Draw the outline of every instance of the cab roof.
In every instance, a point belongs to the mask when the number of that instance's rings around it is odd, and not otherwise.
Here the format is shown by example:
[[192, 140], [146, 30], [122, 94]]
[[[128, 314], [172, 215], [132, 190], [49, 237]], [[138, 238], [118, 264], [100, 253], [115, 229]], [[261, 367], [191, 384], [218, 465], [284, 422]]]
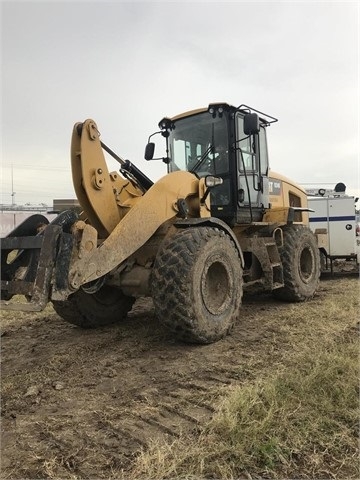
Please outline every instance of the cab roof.
[[198, 114], [209, 111], [210, 108], [214, 108], [216, 109], [221, 107], [225, 110], [234, 112], [238, 111], [242, 113], [255, 113], [259, 114], [259, 118], [260, 122], [263, 126], [269, 126], [270, 124], [278, 121], [277, 118], [259, 111], [242, 103], [238, 108], [225, 102], [216, 102], [210, 104], [206, 107], [196, 109], [183, 112], [169, 119], [171, 121], [175, 121], [184, 118], [192, 116]]

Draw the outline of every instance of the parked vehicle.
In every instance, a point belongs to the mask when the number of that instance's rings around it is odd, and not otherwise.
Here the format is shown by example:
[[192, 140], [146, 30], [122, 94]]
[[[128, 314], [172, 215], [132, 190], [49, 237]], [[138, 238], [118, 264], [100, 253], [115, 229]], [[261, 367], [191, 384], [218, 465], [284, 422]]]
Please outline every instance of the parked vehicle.
[[309, 215], [310, 227], [318, 238], [318, 242], [322, 258], [322, 269], [326, 269], [330, 266], [332, 272], [334, 260], [344, 259], [359, 264], [360, 260], [360, 230], [355, 211], [356, 197], [345, 194], [346, 188], [343, 183], [338, 183], [333, 190], [320, 188], [307, 190], [309, 207], [313, 210]]

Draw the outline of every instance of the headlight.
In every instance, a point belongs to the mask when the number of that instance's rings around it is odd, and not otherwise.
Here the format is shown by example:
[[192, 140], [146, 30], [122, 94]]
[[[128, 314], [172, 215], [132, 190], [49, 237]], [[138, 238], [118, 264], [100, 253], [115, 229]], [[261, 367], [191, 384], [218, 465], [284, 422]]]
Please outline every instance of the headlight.
[[207, 188], [211, 188], [216, 186], [219, 185], [223, 184], [223, 179], [219, 177], [211, 176], [210, 175], [205, 177], [205, 185]]

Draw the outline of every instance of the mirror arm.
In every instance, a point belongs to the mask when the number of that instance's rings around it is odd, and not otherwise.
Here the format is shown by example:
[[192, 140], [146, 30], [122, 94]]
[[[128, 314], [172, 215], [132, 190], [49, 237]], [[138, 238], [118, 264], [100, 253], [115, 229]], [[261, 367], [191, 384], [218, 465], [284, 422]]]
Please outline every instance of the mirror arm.
[[148, 141], [148, 143], [150, 143], [150, 139], [154, 136], [163, 132], [160, 131], [156, 131], [158, 132], [155, 132], [149, 136]]

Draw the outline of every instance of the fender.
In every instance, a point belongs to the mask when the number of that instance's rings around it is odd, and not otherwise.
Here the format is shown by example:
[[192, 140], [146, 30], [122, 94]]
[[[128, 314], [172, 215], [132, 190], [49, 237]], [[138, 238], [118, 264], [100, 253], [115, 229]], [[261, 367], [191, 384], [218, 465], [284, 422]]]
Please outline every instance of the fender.
[[209, 226], [218, 228], [223, 231], [230, 236], [234, 243], [238, 251], [240, 257], [241, 263], [242, 268], [244, 268], [244, 260], [242, 250], [238, 241], [234, 233], [225, 222], [215, 217], [207, 217], [205, 218], [193, 218], [183, 219], [179, 220], [174, 223], [174, 227], [179, 228], [189, 228], [199, 226]]

